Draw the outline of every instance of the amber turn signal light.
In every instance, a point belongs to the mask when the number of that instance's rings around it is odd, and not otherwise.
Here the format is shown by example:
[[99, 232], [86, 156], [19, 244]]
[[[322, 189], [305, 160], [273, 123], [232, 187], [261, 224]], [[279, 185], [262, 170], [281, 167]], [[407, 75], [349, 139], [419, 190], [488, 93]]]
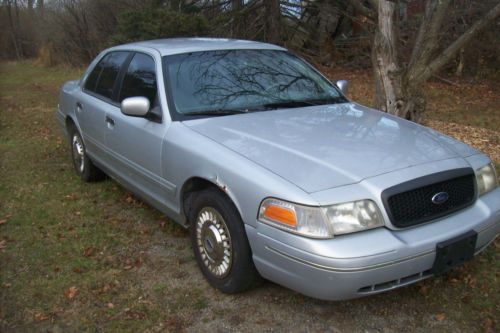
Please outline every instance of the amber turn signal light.
[[265, 208], [263, 213], [264, 217], [272, 221], [284, 224], [290, 227], [297, 227], [297, 220], [295, 212], [291, 209], [274, 205], [269, 205]]

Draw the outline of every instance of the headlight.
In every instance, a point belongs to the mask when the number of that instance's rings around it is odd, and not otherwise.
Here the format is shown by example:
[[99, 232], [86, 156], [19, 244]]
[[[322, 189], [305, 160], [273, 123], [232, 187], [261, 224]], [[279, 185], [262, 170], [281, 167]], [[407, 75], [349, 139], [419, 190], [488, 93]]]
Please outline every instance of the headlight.
[[315, 207], [305, 206], [271, 198], [263, 201], [260, 208], [258, 217], [260, 221], [291, 232], [314, 238], [331, 238], [335, 235], [350, 233], [373, 228], [383, 226], [383, 222], [378, 208], [374, 202], [370, 200], [363, 200], [324, 207]]
[[497, 182], [497, 177], [496, 172], [494, 167], [491, 163], [487, 165], [480, 168], [475, 171], [477, 185], [479, 196], [480, 196], [492, 190], [497, 187], [498, 183]]
[[370, 200], [359, 200], [361, 201], [350, 202], [331, 206], [323, 208], [324, 211], [333, 228], [334, 233], [335, 235], [350, 233], [374, 228], [383, 226], [382, 218], [378, 208], [374, 202]]
[[304, 206], [270, 198], [263, 201], [259, 210], [259, 220], [265, 223], [299, 234], [310, 237], [319, 238], [329, 238], [333, 237], [333, 231], [326, 222], [326, 219], [322, 211], [319, 207], [314, 207]]

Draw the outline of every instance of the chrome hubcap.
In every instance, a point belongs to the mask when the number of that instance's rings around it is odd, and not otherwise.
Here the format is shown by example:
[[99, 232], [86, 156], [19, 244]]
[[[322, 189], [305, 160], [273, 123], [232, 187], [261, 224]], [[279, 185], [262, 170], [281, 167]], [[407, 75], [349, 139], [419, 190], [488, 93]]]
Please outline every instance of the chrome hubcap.
[[78, 135], [74, 135], [72, 141], [73, 156], [74, 162], [76, 167], [79, 172], [83, 172], [84, 168], [84, 149], [83, 144], [79, 136]]
[[214, 208], [204, 207], [199, 213], [196, 222], [196, 236], [198, 249], [200, 253], [202, 261], [205, 266], [212, 274], [218, 278], [223, 278], [229, 273], [232, 263], [232, 245], [230, 235], [226, 223], [220, 214]]

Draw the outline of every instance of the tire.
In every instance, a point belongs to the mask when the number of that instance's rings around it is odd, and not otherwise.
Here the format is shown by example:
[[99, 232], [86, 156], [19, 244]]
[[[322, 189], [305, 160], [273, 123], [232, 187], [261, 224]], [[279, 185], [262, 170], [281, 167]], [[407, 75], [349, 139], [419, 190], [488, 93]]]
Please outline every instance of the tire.
[[92, 182], [99, 181], [105, 178], [105, 174], [97, 167], [93, 163], [87, 154], [83, 140], [80, 134], [74, 127], [75, 126], [70, 126], [69, 130], [70, 138], [70, 145], [72, 160], [75, 172], [83, 181], [88, 182]]
[[192, 245], [196, 260], [204, 276], [211, 285], [223, 292], [231, 294], [248, 290], [260, 281], [260, 277], [253, 263], [251, 251], [245, 231], [243, 222], [234, 204], [219, 189], [208, 189], [197, 193], [194, 197], [190, 212], [190, 231]]

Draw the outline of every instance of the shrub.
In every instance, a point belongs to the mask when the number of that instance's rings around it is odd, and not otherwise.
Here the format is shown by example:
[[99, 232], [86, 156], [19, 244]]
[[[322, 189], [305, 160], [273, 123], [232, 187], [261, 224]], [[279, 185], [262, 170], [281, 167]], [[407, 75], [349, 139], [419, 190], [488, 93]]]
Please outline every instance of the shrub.
[[204, 36], [210, 33], [208, 22], [203, 16], [197, 13], [186, 13], [174, 11], [166, 9], [143, 9], [127, 11], [121, 14], [118, 20], [117, 32], [111, 40], [115, 43], [131, 42], [139, 40], [174, 37], [199, 36]]

